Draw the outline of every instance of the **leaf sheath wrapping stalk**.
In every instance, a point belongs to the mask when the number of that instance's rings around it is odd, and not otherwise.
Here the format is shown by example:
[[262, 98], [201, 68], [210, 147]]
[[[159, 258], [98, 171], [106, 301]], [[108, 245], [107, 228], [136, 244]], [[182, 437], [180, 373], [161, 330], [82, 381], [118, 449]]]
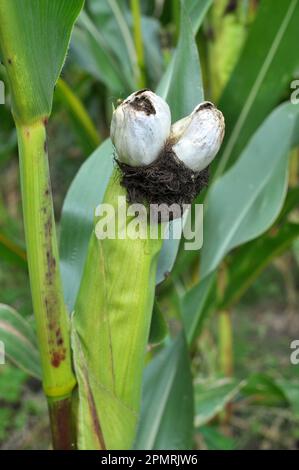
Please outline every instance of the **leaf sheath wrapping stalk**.
[[[79, 385], [78, 426], [78, 447], [82, 449], [128, 449], [133, 445], [140, 408], [142, 374], [153, 306], [157, 257], [162, 245], [162, 239], [150, 239], [148, 231], [145, 239], [131, 239], [126, 235], [125, 239], [110, 239], [98, 240], [94, 232], [91, 237], [86, 264], [73, 318], [73, 336], [74, 362]], [[105, 197], [104, 202], [112, 205], [118, 216], [118, 196], [125, 196], [124, 189], [120, 186], [117, 172], [112, 175]], [[131, 218], [127, 217], [124, 223], [128, 226]]]

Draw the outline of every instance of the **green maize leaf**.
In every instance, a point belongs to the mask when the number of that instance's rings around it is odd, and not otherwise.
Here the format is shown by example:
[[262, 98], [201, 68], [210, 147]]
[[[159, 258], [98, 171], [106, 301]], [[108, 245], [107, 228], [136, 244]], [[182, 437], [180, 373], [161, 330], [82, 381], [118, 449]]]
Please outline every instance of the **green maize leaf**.
[[184, 294], [181, 303], [182, 313], [182, 317], [188, 342], [188, 344], [192, 345], [196, 339], [201, 333], [206, 320], [211, 311], [215, 306], [217, 298], [216, 297], [216, 277], [214, 272], [207, 276], [192, 288]]
[[215, 381], [198, 381], [195, 385], [195, 426], [199, 427], [207, 423], [221, 412], [229, 402], [231, 402], [238, 394], [246, 382], [240, 382], [236, 379], [219, 379]]
[[0, 14], [1, 18], [0, 41], [1, 55], [8, 72], [8, 77], [11, 84], [12, 104], [14, 116], [17, 122], [27, 124], [49, 115], [51, 110], [54, 87], [64, 62], [73, 25], [83, 5], [83, 0], [8, 0], [0, 0]]
[[5, 356], [8, 358], [24, 371], [36, 378], [41, 378], [41, 372], [39, 355], [36, 340], [36, 336], [34, 331], [30, 324], [15, 310], [8, 305], [0, 304], [0, 341], [3, 342], [5, 350]]
[[157, 301], [155, 301], [154, 304], [151, 323], [149, 338], [149, 344], [154, 345], [156, 345], [160, 343], [166, 338], [168, 331], [168, 327]]
[[299, 0], [274, 1], [263, 0], [259, 8], [255, 22], [252, 26], [238, 62], [224, 91], [219, 106], [226, 119], [226, 134], [217, 170], [218, 175], [224, 170], [228, 163], [233, 163], [239, 156], [252, 135], [271, 111], [279, 102], [283, 94], [289, 87], [299, 63], [299, 54], [295, 47], [289, 46], [298, 42]]
[[184, 238], [183, 238], [180, 243], [180, 244], [177, 256], [175, 260], [175, 263], [171, 272], [171, 276], [174, 281], [178, 279], [186, 272], [187, 268], [191, 266], [195, 259], [199, 257], [199, 252], [196, 250], [185, 250], [183, 246], [183, 244]]
[[195, 402], [196, 414], [195, 421], [196, 427], [200, 427], [206, 424], [215, 417], [224, 409], [227, 404], [238, 397], [246, 398], [250, 398], [252, 404], [268, 406], [279, 405], [288, 405], [297, 415], [299, 410], [298, 403], [298, 381], [291, 381], [283, 379], [275, 379], [267, 374], [259, 373], [249, 375], [248, 379], [240, 381], [236, 378], [198, 381], [195, 385]]
[[135, 444], [135, 449], [156, 450], [185, 450], [192, 449], [193, 441], [193, 417], [194, 410], [192, 378], [190, 368], [190, 363], [185, 339], [182, 332], [173, 340], [156, 356], [146, 368], [143, 386], [143, 401], [142, 412]]
[[278, 385], [286, 397], [287, 400], [293, 412], [298, 419], [299, 416], [299, 383], [297, 379], [297, 381], [293, 381], [282, 379], [278, 379], [277, 382]]
[[240, 298], [266, 266], [274, 259], [291, 247], [293, 243], [299, 236], [299, 224], [290, 223], [286, 223], [279, 228], [273, 227], [273, 233], [268, 233], [257, 239], [244, 245], [234, 254], [229, 262], [227, 269], [228, 285], [221, 303], [220, 308], [225, 309], [229, 308], [240, 299]]
[[255, 373], [248, 378], [246, 383], [241, 392], [242, 396], [251, 398], [253, 403], [257, 405], [275, 406], [288, 404], [288, 400], [286, 395], [283, 389], [279, 384], [279, 380], [274, 378], [267, 374], [261, 373]]
[[215, 417], [224, 409], [227, 404], [238, 397], [247, 398], [251, 398], [251, 404], [268, 406], [279, 405], [288, 405], [296, 415], [299, 413], [298, 390], [298, 381], [291, 381], [283, 379], [275, 379], [266, 374], [259, 373], [250, 375], [248, 379], [240, 381], [237, 378], [199, 381], [195, 385], [195, 403], [196, 413], [195, 422], [196, 428], [206, 424]]
[[110, 43], [106, 39], [101, 30], [93, 22], [89, 15], [84, 11], [80, 16], [78, 23], [74, 30], [71, 47], [75, 58], [82, 68], [86, 70], [96, 78], [105, 84], [111, 91], [117, 95], [116, 98], [123, 94], [131, 92], [134, 88], [134, 83], [129, 73], [125, 70], [123, 75], [119, 75], [120, 65], [114, 54], [112, 53]]
[[[76, 27], [72, 48], [75, 55], [82, 67], [103, 83], [118, 97], [124, 97], [136, 88], [136, 78], [138, 74], [136, 52], [132, 37], [132, 20], [129, 5], [125, 2], [121, 2], [113, 0], [102, 0], [99, 4], [98, 0], [88, 0], [88, 17], [86, 11], [81, 15], [79, 23], [80, 31]], [[142, 29], [144, 41], [145, 56], [148, 61], [148, 70], [150, 78], [160, 76], [162, 67], [162, 56], [160, 48], [158, 33], [159, 25], [158, 21], [152, 18], [142, 17]], [[122, 76], [118, 73], [122, 69]]]
[[212, 425], [206, 426], [201, 427], [199, 431], [201, 436], [203, 437], [208, 450], [235, 450], [236, 444], [234, 439], [223, 434], [216, 426]]
[[[78, 26], [75, 27], [71, 46], [75, 56], [80, 65], [97, 79], [103, 82], [118, 97], [123, 97], [135, 88], [134, 71], [136, 60], [135, 56], [132, 52], [132, 45], [128, 46], [131, 41], [123, 39], [126, 28], [125, 22], [132, 29], [132, 19], [130, 10], [127, 3], [119, 4], [118, 15], [113, 2], [109, 0], [104, 0], [100, 3], [96, 0], [90, 0], [88, 4], [89, 16], [85, 12], [81, 15]], [[156, 84], [162, 76], [163, 59], [160, 45], [159, 30], [160, 26], [158, 20], [142, 15], [141, 23], [147, 75], [149, 79], [149, 85]], [[192, 23], [194, 34], [198, 30], [212, 1], [206, 0], [199, 2], [192, 0], [185, 1], [186, 9]], [[124, 73], [120, 81], [119, 69]], [[120, 20], [124, 28], [119, 27]], [[186, 31], [189, 35], [192, 31]], [[124, 36], [128, 37], [128, 31]]]
[[106, 188], [113, 170], [113, 148], [110, 139], [107, 140], [84, 162], [69, 189], [63, 207], [61, 223], [60, 246], [60, 251], [61, 271], [64, 288], [65, 301], [71, 313], [73, 309], [80, 283], [87, 252], [88, 245], [93, 225], [94, 212], [96, 207], [102, 202]]
[[204, 241], [201, 253], [201, 276], [205, 276], [217, 268], [224, 256], [233, 248], [255, 238], [267, 230], [272, 224], [281, 210], [286, 193], [286, 189], [288, 162], [288, 154], [294, 143], [294, 131], [296, 127], [299, 114], [299, 106], [287, 103], [279, 106], [259, 128], [234, 166], [224, 175], [212, 185], [207, 198], [204, 228]]
[[162, 51], [160, 45], [160, 25], [158, 21], [152, 17], [148, 17], [142, 16], [141, 20], [143, 43], [144, 47], [145, 63], [145, 67], [150, 86], [154, 83], [154, 88], [159, 81], [163, 73], [163, 58]]
[[122, 11], [116, 0], [106, 0], [112, 12], [117, 26], [120, 34], [120, 43], [124, 43], [126, 47], [127, 54], [132, 72], [134, 78], [137, 79], [138, 75], [137, 55], [132, 35], [129, 27], [126, 20], [125, 16]]
[[[191, 266], [191, 265], [200, 254], [196, 251], [188, 251], [181, 249], [178, 254], [174, 267], [171, 273], [172, 279], [176, 279], [185, 271], [187, 266]], [[290, 212], [297, 207], [299, 198], [299, 187], [289, 188], [285, 202], [282, 210], [276, 222], [278, 226], [283, 223]], [[299, 132], [295, 132], [293, 144], [296, 145], [299, 136]], [[255, 243], [255, 242], [253, 241], [249, 243]], [[259, 243], [257, 239], [256, 243]]]
[[68, 112], [68, 117], [69, 117], [74, 129], [74, 134], [84, 153], [87, 156], [99, 146], [100, 142], [100, 135], [92, 121], [79, 97], [77, 96], [76, 92], [71, 89], [65, 81], [60, 78], [57, 82], [54, 96]]
[[181, 22], [180, 27], [181, 33], [179, 39], [177, 48], [167, 69], [157, 89], [157, 94], [163, 97], [168, 103], [171, 109], [172, 121], [174, 122], [189, 114], [194, 108], [194, 107], [204, 99], [198, 52], [192, 31], [191, 23], [183, 2], [182, 3]]
[[[295, 187], [293, 188], [289, 188], [287, 196], [282, 210], [277, 221], [278, 224], [284, 223], [286, 219], [292, 210], [297, 208], [299, 197], [299, 187]], [[297, 135], [297, 139], [299, 140], [299, 132]]]
[[199, 2], [198, 0], [185, 0], [185, 6], [189, 17], [191, 21], [194, 34], [196, 34], [198, 31], [207, 13], [207, 12], [212, 4], [212, 0], [203, 0]]

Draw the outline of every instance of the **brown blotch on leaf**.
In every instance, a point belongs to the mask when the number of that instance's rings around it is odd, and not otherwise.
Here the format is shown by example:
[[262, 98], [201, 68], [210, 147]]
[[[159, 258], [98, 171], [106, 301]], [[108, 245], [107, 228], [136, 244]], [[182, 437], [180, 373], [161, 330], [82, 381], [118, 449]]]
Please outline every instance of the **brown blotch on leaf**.
[[10, 58], [8, 58], [8, 61], [7, 61], [9, 65], [12, 65], [12, 59]]
[[48, 123], [48, 118], [44, 118], [42, 122], [43, 122], [44, 126], [46, 127]]
[[[127, 192], [128, 202], [133, 203], [164, 204], [170, 206], [177, 203], [183, 210], [183, 205], [191, 204], [202, 189], [208, 185], [209, 175], [209, 167], [199, 172], [194, 172], [178, 159], [173, 151], [171, 142], [168, 142], [162, 151], [157, 160], [149, 165], [141, 167], [132, 167], [114, 158], [121, 172], [121, 185], [126, 188]], [[177, 217], [170, 214], [170, 219]]]

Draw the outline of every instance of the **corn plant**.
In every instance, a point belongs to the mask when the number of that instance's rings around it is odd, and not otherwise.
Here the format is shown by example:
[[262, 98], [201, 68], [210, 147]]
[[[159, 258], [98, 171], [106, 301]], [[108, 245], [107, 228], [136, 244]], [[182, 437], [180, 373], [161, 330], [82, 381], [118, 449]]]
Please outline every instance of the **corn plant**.
[[[194, 444], [194, 427], [198, 428], [216, 416], [238, 395], [253, 395], [265, 378], [259, 377], [240, 382], [233, 378], [231, 308], [270, 261], [289, 247], [299, 235], [299, 225], [290, 218], [298, 200], [298, 187], [288, 187], [288, 156], [299, 144], [299, 107], [284, 100], [289, 83], [299, 64], [298, 54], [288, 46], [296, 36], [299, 14], [299, 1], [272, 2], [263, 0], [257, 10], [255, 2], [242, 2], [231, 12], [226, 1], [173, 1], [171, 10], [177, 43], [166, 64], [158, 47], [150, 42], [159, 22], [143, 16], [140, 0], [102, 2], [78, 0], [0, 0], [0, 52], [11, 97], [11, 109], [17, 133], [26, 251], [20, 253], [3, 238], [0, 244], [28, 268], [35, 321], [34, 329], [10, 306], [0, 305], [0, 338], [4, 340], [9, 358], [30, 374], [41, 380], [48, 405], [54, 449], [192, 449]], [[152, 240], [149, 225], [141, 239], [99, 237], [99, 203], [109, 205], [117, 216], [121, 211], [119, 197], [123, 198], [125, 211], [133, 203], [204, 203], [203, 244], [201, 250], [185, 251], [185, 237], [163, 239], [164, 230], [182, 228], [181, 217], [170, 221], [157, 220], [158, 236]], [[55, 86], [57, 99], [71, 117], [81, 146], [87, 157], [70, 186], [63, 205], [58, 248], [48, 161], [47, 127], [51, 114]], [[72, 35], [70, 63], [83, 70], [92, 81], [106, 89], [105, 100], [115, 99], [114, 110], [110, 105], [111, 137], [100, 144], [100, 136], [82, 103], [60, 75]], [[208, 318], [214, 311], [219, 313], [219, 371], [228, 381], [205, 386], [193, 382], [192, 357]], [[133, 219], [133, 213], [126, 215], [123, 223], [127, 230]], [[286, 402], [286, 386], [281, 383], [279, 390]], [[238, 46], [224, 49], [233, 39]], [[161, 311], [166, 304], [168, 320]], [[206, 166], [210, 166], [210, 185]]]

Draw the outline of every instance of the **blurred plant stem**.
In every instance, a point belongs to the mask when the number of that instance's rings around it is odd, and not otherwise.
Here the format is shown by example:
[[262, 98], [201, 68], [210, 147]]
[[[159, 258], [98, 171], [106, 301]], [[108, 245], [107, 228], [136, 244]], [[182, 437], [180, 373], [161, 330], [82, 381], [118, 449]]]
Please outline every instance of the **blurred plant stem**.
[[6, 252], [8, 254], [7, 259], [10, 261], [14, 261], [20, 266], [25, 269], [27, 268], [27, 262], [26, 251], [17, 243], [8, 237], [7, 237], [5, 233], [0, 232], [0, 247], [1, 257], [5, 257]]
[[228, 2], [228, 0], [219, 0], [218, 2], [214, 2], [210, 12], [209, 51], [208, 50], [210, 85], [210, 95], [212, 100], [217, 102], [239, 57], [242, 48], [247, 35], [247, 25], [254, 18], [255, 10], [253, 6], [253, 1], [246, 4], [242, 1], [238, 2]]
[[179, 37], [180, 29], [180, 0], [173, 0], [172, 3], [172, 19], [175, 30], [175, 43], [177, 43]]
[[139, 70], [137, 60], [137, 56], [134, 41], [132, 37], [130, 29], [120, 6], [116, 0], [107, 0], [108, 3], [114, 16], [124, 42], [126, 46], [133, 74], [136, 86], [137, 86], [139, 78]]
[[60, 78], [56, 85], [55, 94], [58, 98], [69, 111], [71, 119], [74, 123], [76, 130], [76, 134], [80, 139], [82, 143], [82, 147], [87, 156], [100, 145], [101, 138], [99, 133], [94, 125], [83, 104], [64, 80]]
[[[232, 329], [231, 314], [228, 309], [224, 309], [219, 312], [218, 317], [218, 327], [219, 349], [219, 368], [221, 373], [226, 377], [231, 377], [233, 373], [233, 336]], [[226, 288], [228, 283], [227, 280], [227, 269], [224, 263], [223, 263], [219, 270], [218, 277], [218, 294], [220, 299], [222, 299]]]
[[28, 263], [32, 296], [43, 374], [43, 387], [48, 400], [55, 448], [73, 448], [73, 443], [66, 440], [65, 434], [72, 435], [67, 431], [72, 421], [65, 410], [63, 421], [60, 415], [60, 402], [64, 402], [64, 410], [70, 409], [71, 396], [75, 383], [75, 379], [72, 371], [68, 317], [64, 301], [60, 276], [58, 251], [48, 164], [46, 134], [46, 120], [41, 120], [28, 125], [17, 125], [23, 210]]
[[294, 187], [298, 186], [299, 180], [299, 149], [297, 148], [291, 152], [290, 160], [289, 173], [289, 185], [290, 187]]
[[233, 373], [233, 333], [231, 317], [231, 313], [227, 310], [219, 311], [218, 318], [219, 347], [219, 364], [220, 372], [226, 377], [232, 377]]
[[136, 52], [137, 56], [137, 60], [139, 72], [138, 81], [138, 87], [142, 89], [146, 86], [145, 64], [144, 57], [144, 53], [142, 33], [141, 11], [140, 4], [139, 0], [131, 0], [131, 9], [133, 22], [134, 38]]
[[[231, 311], [227, 309], [219, 311], [218, 316], [218, 343], [219, 365], [219, 371], [225, 378], [229, 378], [233, 376], [234, 361], [233, 360], [233, 328], [232, 324]], [[222, 298], [227, 285], [227, 270], [225, 264], [223, 263], [219, 270], [218, 281], [218, 291], [220, 298]], [[229, 403], [219, 417], [219, 418], [222, 423], [226, 423], [229, 421], [231, 414], [231, 406]]]

